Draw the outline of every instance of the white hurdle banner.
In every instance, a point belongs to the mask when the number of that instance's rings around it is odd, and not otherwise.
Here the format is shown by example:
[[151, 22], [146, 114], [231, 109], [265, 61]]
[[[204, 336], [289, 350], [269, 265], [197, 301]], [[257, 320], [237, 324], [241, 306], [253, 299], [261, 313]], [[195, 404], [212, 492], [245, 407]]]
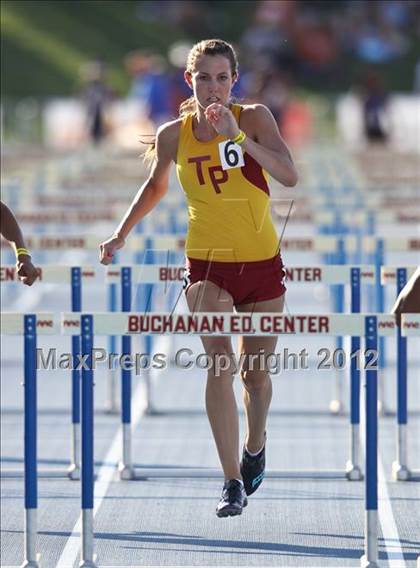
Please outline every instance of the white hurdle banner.
[[30, 224], [47, 224], [51, 223], [58, 224], [80, 224], [96, 222], [115, 222], [119, 220], [124, 212], [122, 208], [94, 209], [90, 208], [89, 210], [76, 210], [66, 209], [58, 210], [22, 211], [18, 210], [13, 212], [19, 223]]
[[[38, 274], [38, 281], [43, 283], [66, 284], [72, 284], [72, 272], [73, 266], [61, 265], [52, 265], [45, 265], [37, 266]], [[80, 278], [82, 281], [89, 282], [97, 281], [101, 277], [103, 278], [105, 274], [105, 270], [89, 265], [85, 265], [76, 268], [80, 268]], [[18, 282], [19, 278], [16, 267], [15, 265], [0, 265], [0, 282]]]
[[[87, 283], [100, 281], [99, 279], [105, 277], [108, 283], [120, 283], [123, 268], [130, 267], [133, 283], [148, 283], [153, 284], [169, 282], [182, 282], [185, 271], [185, 266], [176, 264], [132, 265], [110, 265], [106, 267], [87, 265], [78, 266], [81, 280]], [[360, 282], [364, 284], [375, 284], [377, 276], [377, 267], [373, 265], [364, 265], [353, 264], [349, 265], [331, 265], [319, 266], [304, 265], [288, 266], [284, 268], [286, 281], [328, 284], [351, 284], [351, 270], [357, 267], [360, 271]], [[48, 264], [37, 266], [39, 273], [39, 281], [46, 283], [71, 283], [73, 266]], [[391, 266], [381, 266], [381, 285], [396, 285], [397, 279], [397, 267]], [[18, 282], [19, 279], [15, 265], [0, 265], [0, 282]], [[405, 266], [407, 279], [411, 277], [417, 268], [415, 265]]]
[[[382, 238], [372, 236], [358, 237], [353, 235], [342, 237], [338, 237], [326, 235], [321, 235], [314, 237], [284, 238], [279, 242], [281, 250], [288, 251], [311, 252], [325, 254], [338, 252], [339, 248], [343, 246], [345, 253], [355, 253], [360, 250], [366, 253], [374, 254], [377, 250], [378, 242], [382, 245], [385, 252], [420, 252], [420, 237], [386, 237]], [[94, 234], [83, 235], [29, 235], [25, 238], [28, 248], [34, 250], [56, 250], [71, 249], [98, 250], [101, 238]], [[153, 250], [158, 251], [184, 251], [185, 239], [172, 235], [159, 235], [150, 237], [143, 235], [131, 235], [127, 242], [125, 249], [131, 251]], [[9, 242], [2, 238], [1, 243], [2, 247], [10, 248]]]
[[[326, 208], [322, 210], [297, 210], [292, 200], [279, 205], [275, 204], [272, 210], [273, 218], [277, 220], [288, 218], [288, 222], [298, 223], [333, 224], [338, 217], [343, 223], [351, 226], [365, 224], [371, 219], [380, 224], [396, 223], [413, 224], [420, 223], [420, 210], [399, 210], [373, 211], [364, 209], [353, 211], [342, 211], [338, 209]], [[88, 224], [94, 222], [118, 222], [124, 214], [124, 206], [113, 207], [107, 209], [71, 210], [71, 209], [31, 211], [21, 210], [13, 211], [19, 223], [32, 224]], [[153, 214], [153, 222], [160, 223], [169, 223], [174, 214], [178, 223], [188, 223], [188, 213], [185, 208], [161, 209], [157, 207]], [[290, 212], [290, 204], [293, 204], [293, 208]]]
[[[158, 313], [141, 314], [135, 313], [94, 313], [93, 333], [100, 335], [114, 334], [118, 335], [145, 334], [165, 334], [226, 335], [237, 334], [248, 335], [315, 334], [339, 336], [346, 335], [364, 335], [365, 314], [341, 314], [321, 315], [317, 314], [281, 315], [270, 313], [247, 314], [217, 313], [182, 314]], [[67, 312], [62, 314], [61, 333], [73, 335], [80, 332], [81, 314]], [[377, 314], [377, 334], [393, 336], [396, 328], [395, 316], [391, 315]], [[420, 335], [420, 315], [413, 314], [405, 317], [402, 327], [403, 335]]]
[[[257, 335], [266, 336], [287, 334], [322, 335], [340, 336], [345, 335], [362, 336], [364, 332], [364, 325], [366, 314], [304, 314], [290, 315], [267, 313], [242, 314], [219, 312], [188, 314], [175, 314], [168, 312], [152, 312], [148, 313], [122, 312], [107, 313], [103, 312], [86, 312], [80, 313], [68, 312], [54, 313], [47, 312], [37, 314], [36, 333], [43, 335], [77, 335], [81, 333], [81, 320], [84, 315], [93, 315], [93, 333], [99, 335], [132, 335], [145, 334], [149, 335], [176, 334], [207, 335]], [[1, 324], [1, 333], [9, 335], [22, 335], [24, 331], [23, 314], [3, 312]], [[377, 319], [377, 335], [392, 336], [397, 328], [394, 315], [380, 314], [373, 314]], [[402, 336], [420, 336], [420, 314], [405, 314], [402, 318]]]
[[[365, 283], [374, 284], [376, 280], [376, 267], [373, 265], [361, 265], [354, 264], [350, 265], [336, 265], [314, 266], [304, 265], [284, 267], [285, 276], [285, 280], [291, 282], [307, 282], [329, 284], [350, 284], [352, 280], [352, 268], [358, 268], [360, 271], [360, 282]], [[182, 282], [186, 267], [178, 265], [130, 265], [132, 282], [157, 283], [172, 281], [177, 281]], [[109, 283], [117, 283], [121, 281], [122, 272], [126, 265], [108, 265], [106, 273], [106, 278]]]

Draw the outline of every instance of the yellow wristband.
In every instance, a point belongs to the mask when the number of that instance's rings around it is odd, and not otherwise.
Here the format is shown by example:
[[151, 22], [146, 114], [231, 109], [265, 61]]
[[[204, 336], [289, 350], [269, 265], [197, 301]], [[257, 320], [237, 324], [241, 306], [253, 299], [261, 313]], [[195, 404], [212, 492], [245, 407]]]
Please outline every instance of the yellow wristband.
[[235, 138], [231, 139], [232, 142], [240, 145], [243, 143], [247, 136], [246, 135], [241, 129], [239, 133]]
[[21, 247], [16, 249], [16, 257], [23, 255], [30, 256], [30, 255], [29, 251], [25, 248], [23, 247]]

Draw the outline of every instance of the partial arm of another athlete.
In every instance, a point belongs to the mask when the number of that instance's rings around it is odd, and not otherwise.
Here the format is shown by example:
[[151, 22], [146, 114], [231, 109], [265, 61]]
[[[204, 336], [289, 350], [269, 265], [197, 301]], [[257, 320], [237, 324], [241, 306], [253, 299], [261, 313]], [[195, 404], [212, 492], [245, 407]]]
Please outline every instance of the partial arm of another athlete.
[[0, 201], [1, 211], [1, 233], [6, 240], [13, 246], [16, 256], [16, 269], [20, 280], [30, 287], [39, 275], [39, 271], [32, 263], [31, 257], [26, 247], [23, 235], [18, 223], [13, 213], [4, 203]]
[[419, 266], [403, 288], [398, 297], [391, 311], [391, 313], [395, 314], [398, 326], [401, 326], [401, 314], [408, 313], [420, 313], [420, 266]]

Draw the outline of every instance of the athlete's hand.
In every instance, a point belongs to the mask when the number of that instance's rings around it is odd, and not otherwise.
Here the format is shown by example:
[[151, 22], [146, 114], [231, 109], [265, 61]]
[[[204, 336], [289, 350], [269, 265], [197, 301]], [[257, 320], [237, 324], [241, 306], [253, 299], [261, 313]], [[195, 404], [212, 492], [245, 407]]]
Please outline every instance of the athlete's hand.
[[36, 267], [32, 264], [31, 257], [27, 255], [20, 255], [16, 264], [17, 275], [18, 275], [21, 282], [26, 285], [31, 286], [38, 277], [40, 272]]
[[124, 238], [120, 236], [112, 236], [112, 237], [100, 244], [100, 262], [105, 265], [109, 265], [112, 261], [114, 255], [117, 250], [122, 248], [125, 244]]
[[223, 135], [231, 139], [236, 137], [240, 132], [236, 119], [230, 109], [218, 103], [213, 103], [205, 109], [205, 116], [207, 120], [219, 134]]

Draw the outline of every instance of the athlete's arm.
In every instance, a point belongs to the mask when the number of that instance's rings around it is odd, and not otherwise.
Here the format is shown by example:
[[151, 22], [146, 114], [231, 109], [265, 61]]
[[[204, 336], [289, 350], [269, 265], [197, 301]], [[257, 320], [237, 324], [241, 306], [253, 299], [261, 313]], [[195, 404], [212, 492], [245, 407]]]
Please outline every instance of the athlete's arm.
[[[287, 187], [291, 187], [295, 186], [298, 180], [298, 175], [293, 162], [291, 154], [279, 131], [277, 124], [270, 110], [263, 105], [258, 104], [249, 109], [250, 115], [250, 122], [255, 133], [256, 141], [250, 136], [247, 136], [242, 145], [243, 150], [247, 152], [275, 179]], [[248, 111], [244, 109], [244, 114]]]
[[[241, 114], [241, 126], [247, 135], [242, 145], [243, 150], [250, 154], [272, 177], [284, 185], [290, 187], [297, 185], [298, 176], [290, 152], [281, 136], [275, 120], [270, 110], [263, 105], [257, 104], [245, 107]], [[230, 110], [222, 105], [214, 103], [206, 108], [205, 112], [207, 120], [213, 125], [216, 131], [232, 139], [238, 135], [240, 130], [235, 118]]]
[[0, 201], [1, 210], [0, 225], [0, 231], [2, 235], [14, 248], [16, 254], [19, 249], [25, 249], [25, 251], [21, 251], [17, 256], [16, 262], [17, 272], [20, 280], [25, 284], [31, 286], [39, 275], [39, 272], [32, 263], [31, 257], [27, 251], [23, 235], [18, 223], [13, 213], [4, 203]]
[[111, 238], [100, 244], [100, 261], [104, 264], [110, 264], [115, 251], [123, 247], [125, 243], [126, 238], [134, 226], [144, 218], [159, 202], [167, 192], [171, 162], [176, 158], [176, 153], [179, 129], [176, 121], [171, 123], [167, 123], [163, 125], [158, 129], [156, 137], [156, 154], [149, 177], [138, 191], [125, 215]]
[[15, 249], [21, 248], [25, 248], [25, 244], [23, 236], [21, 230], [15, 217], [12, 212], [4, 203], [0, 201], [1, 211], [0, 222], [0, 230], [3, 237], [13, 245], [14, 245]]

